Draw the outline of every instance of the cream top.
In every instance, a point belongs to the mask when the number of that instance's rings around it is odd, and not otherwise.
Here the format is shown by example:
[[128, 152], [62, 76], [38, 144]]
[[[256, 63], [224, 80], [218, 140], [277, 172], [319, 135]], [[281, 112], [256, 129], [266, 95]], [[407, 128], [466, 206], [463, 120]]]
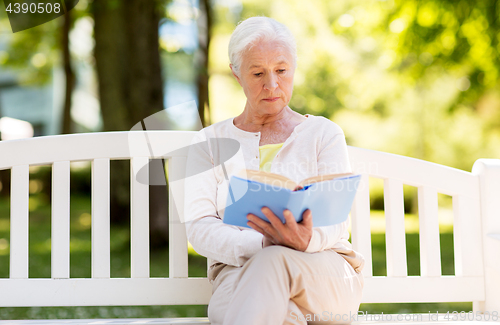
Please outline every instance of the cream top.
[[260, 155], [259, 169], [262, 171], [270, 172], [273, 160], [283, 145], [283, 143], [279, 143], [277, 144], [270, 144], [259, 146], [259, 157]]

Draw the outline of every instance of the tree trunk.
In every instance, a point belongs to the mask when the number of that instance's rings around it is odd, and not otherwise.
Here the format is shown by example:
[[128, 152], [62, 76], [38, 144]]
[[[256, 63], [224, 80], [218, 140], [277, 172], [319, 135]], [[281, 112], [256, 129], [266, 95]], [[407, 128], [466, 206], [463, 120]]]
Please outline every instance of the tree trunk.
[[[98, 77], [100, 102], [104, 127], [105, 131], [127, 131], [147, 117], [164, 109], [163, 102], [163, 86], [159, 50], [159, 38], [158, 31], [160, 15], [159, 10], [159, 2], [154, 0], [130, 0], [124, 1], [101, 0], [93, 2], [96, 68]], [[124, 222], [128, 221], [130, 197], [128, 167], [122, 163], [118, 170], [114, 170], [111, 174], [112, 187], [111, 198], [111, 218], [113, 222]], [[168, 238], [167, 205], [165, 197], [166, 193], [166, 186], [150, 186], [150, 223], [152, 242], [158, 242], [157, 237]]]
[[10, 192], [10, 169], [6, 169], [8, 170], [0, 170], [0, 182], [1, 186], [0, 193], [0, 197], [8, 197]]
[[63, 17], [63, 21], [62, 36], [61, 45], [63, 61], [64, 71], [66, 79], [65, 99], [64, 102], [62, 123], [61, 134], [68, 134], [73, 132], [71, 115], [72, 95], [75, 83], [75, 76], [71, 64], [71, 58], [69, 46], [69, 34], [71, 29], [72, 21], [72, 16], [71, 11], [67, 11]]
[[[1, 184], [0, 197], [9, 197], [10, 193], [10, 184], [11, 174], [10, 176], [11, 170], [9, 169], [5, 170], [0, 170], [0, 182]], [[17, 82], [7, 80], [9, 81], [0, 82], [0, 96], [3, 89], [8, 88], [13, 86], [17, 86]], [[1, 102], [0, 105], [0, 120], [2, 117], [2, 111]], [[0, 131], [0, 141], [1, 139], [1, 129]]]
[[[0, 192], [0, 197], [8, 197], [9, 195], [8, 196], [10, 189], [10, 170], [0, 170], [0, 183], [1, 187]], [[2, 116], [1, 105], [0, 108], [0, 119]], [[0, 133], [0, 140], [1, 138], [1, 131]], [[1, 91], [1, 86], [0, 89]]]
[[211, 124], [210, 122], [209, 105], [209, 94], [208, 83], [209, 79], [208, 75], [209, 47], [211, 39], [212, 23], [212, 10], [210, 4], [210, 0], [202, 0], [199, 2], [200, 10], [200, 14], [197, 22], [198, 28], [198, 39], [199, 47], [196, 54], [197, 83], [198, 97], [198, 110], [201, 121], [204, 127]]

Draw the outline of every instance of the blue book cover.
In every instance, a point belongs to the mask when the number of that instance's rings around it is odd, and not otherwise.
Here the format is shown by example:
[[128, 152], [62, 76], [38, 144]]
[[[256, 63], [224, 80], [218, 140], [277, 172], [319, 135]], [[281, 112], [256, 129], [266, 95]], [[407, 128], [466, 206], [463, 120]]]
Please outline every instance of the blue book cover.
[[295, 190], [291, 186], [285, 187], [271, 184], [280, 184], [276, 182], [270, 184], [244, 178], [239, 176], [232, 176], [229, 183], [229, 193], [224, 214], [223, 222], [227, 224], [250, 228], [247, 224], [247, 215], [251, 213], [258, 216], [265, 221], [269, 221], [261, 211], [261, 208], [265, 206], [271, 209], [275, 215], [285, 222], [283, 211], [288, 208], [298, 222], [302, 221], [302, 215], [305, 210], [310, 209], [313, 217], [313, 226], [317, 227], [333, 225], [347, 220], [359, 183], [360, 175], [349, 175], [310, 184]]

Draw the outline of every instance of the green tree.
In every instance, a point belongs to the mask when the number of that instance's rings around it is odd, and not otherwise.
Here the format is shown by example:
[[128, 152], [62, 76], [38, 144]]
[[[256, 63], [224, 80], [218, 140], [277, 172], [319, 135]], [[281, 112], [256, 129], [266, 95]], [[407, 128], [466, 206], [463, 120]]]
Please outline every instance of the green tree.
[[[160, 19], [164, 11], [164, 4], [160, 1], [131, 0], [131, 1], [101, 0], [92, 2], [92, 11], [95, 23], [94, 31], [95, 41], [95, 57], [99, 88], [100, 105], [105, 131], [127, 131], [147, 117], [164, 109], [163, 102], [163, 85], [160, 60], [158, 31]], [[122, 222], [128, 220], [130, 196], [129, 185], [129, 166], [124, 164], [114, 165], [111, 175], [111, 181], [114, 186], [111, 196], [111, 217], [113, 222]], [[150, 227], [153, 244], [165, 242], [168, 237], [167, 206], [167, 190], [165, 186], [150, 186]]]
[[499, 8], [497, 0], [485, 0], [478, 3], [433, 0], [387, 1], [349, 0], [331, 2], [324, 0], [307, 3], [299, 1], [277, 1], [272, 2], [260, 1], [243, 1], [243, 7], [236, 21], [255, 15], [267, 15], [285, 23], [297, 37], [299, 60], [291, 106], [299, 112], [327, 116], [343, 127], [349, 144], [411, 156], [469, 170], [476, 158], [500, 155], [500, 106], [498, 81], [499, 59]]
[[208, 69], [209, 65], [209, 49], [212, 35], [213, 23], [212, 5], [210, 0], [201, 0], [199, 3], [199, 10], [200, 14], [197, 20], [198, 30], [198, 45], [199, 43], [198, 55], [195, 56], [196, 60], [195, 65], [197, 72], [198, 112], [203, 125], [206, 126], [210, 124], [210, 120], [209, 89], [208, 85], [209, 79]]

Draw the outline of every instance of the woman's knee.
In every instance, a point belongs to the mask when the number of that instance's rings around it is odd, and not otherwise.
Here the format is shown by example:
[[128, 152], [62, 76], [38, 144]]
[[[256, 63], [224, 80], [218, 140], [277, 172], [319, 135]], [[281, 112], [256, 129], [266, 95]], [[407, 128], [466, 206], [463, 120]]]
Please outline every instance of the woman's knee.
[[284, 246], [274, 245], [275, 246], [270, 246], [263, 249], [253, 256], [248, 262], [247, 268], [249, 267], [261, 269], [263, 268], [266, 269], [279, 267], [280, 268], [286, 264], [287, 256], [293, 250]]
[[260, 251], [253, 257], [254, 259], [265, 260], [270, 260], [272, 261], [277, 259], [281, 259], [285, 257], [293, 251], [296, 251], [292, 249], [284, 246], [276, 245], [272, 245], [274, 246], [269, 246], [264, 248]]

